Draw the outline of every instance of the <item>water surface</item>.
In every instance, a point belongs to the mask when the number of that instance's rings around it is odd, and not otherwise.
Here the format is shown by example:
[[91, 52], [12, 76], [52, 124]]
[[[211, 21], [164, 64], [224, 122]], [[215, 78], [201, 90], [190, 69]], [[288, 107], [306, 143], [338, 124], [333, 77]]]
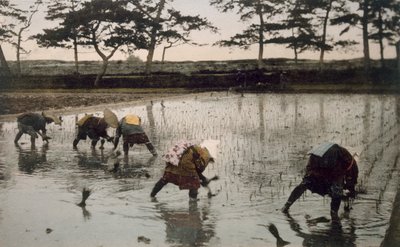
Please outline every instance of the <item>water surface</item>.
[[[183, 99], [174, 99], [137, 106], [111, 109], [121, 118], [128, 113], [141, 115], [144, 128], [160, 154], [177, 141], [184, 139], [196, 141], [207, 139], [221, 140], [220, 151], [215, 163], [204, 172], [208, 178], [219, 174], [220, 180], [211, 182], [210, 188], [219, 195], [208, 200], [206, 190], [201, 188], [198, 203], [188, 203], [188, 191], [181, 191], [173, 185], [168, 185], [158, 194], [156, 202], [149, 197], [152, 187], [162, 174], [164, 166], [160, 156], [153, 158], [144, 145], [132, 148], [128, 157], [119, 157], [122, 168], [117, 174], [109, 172], [116, 160], [110, 143], [106, 143], [104, 150], [91, 150], [89, 141], [80, 141], [77, 151], [72, 148], [76, 118], [82, 117], [84, 113], [64, 116], [63, 126], [48, 125], [48, 134], [53, 138], [47, 146], [38, 139], [36, 147], [31, 147], [28, 136], [23, 135], [18, 147], [12, 143], [18, 128], [15, 122], [3, 122], [0, 127], [0, 246], [146, 246], [146, 242], [138, 242], [138, 237], [149, 238], [151, 246], [274, 246], [276, 241], [264, 226], [274, 222], [284, 240], [291, 242], [290, 246], [379, 246], [387, 229], [399, 178], [397, 162], [399, 151], [399, 97], [380, 95], [289, 94], [239, 94], [214, 93], [206, 97], [202, 96]], [[349, 215], [340, 209], [341, 229], [334, 228], [329, 221], [329, 199], [308, 192], [290, 208], [290, 216], [279, 212], [292, 190], [301, 180], [307, 160], [307, 152], [315, 145], [325, 141], [334, 141], [359, 154], [360, 184], [364, 192], [354, 203]], [[93, 191], [84, 209], [75, 205], [81, 200], [81, 191], [85, 186]]]

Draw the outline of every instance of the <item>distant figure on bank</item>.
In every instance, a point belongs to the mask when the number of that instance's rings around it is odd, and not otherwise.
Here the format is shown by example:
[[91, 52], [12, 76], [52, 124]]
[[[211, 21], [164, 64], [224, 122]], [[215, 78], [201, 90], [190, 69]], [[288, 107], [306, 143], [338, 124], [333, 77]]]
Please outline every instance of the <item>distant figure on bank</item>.
[[120, 136], [123, 135], [123, 150], [125, 155], [128, 155], [129, 149], [131, 147], [135, 144], [145, 144], [148, 149], [153, 156], [157, 156], [157, 152], [144, 131], [141, 125], [141, 118], [133, 114], [129, 114], [121, 119], [118, 126], [116, 131], [116, 135], [114, 141], [114, 149], [116, 149], [118, 145]]
[[287, 84], [287, 80], [285, 72], [281, 71], [280, 70], [279, 79], [279, 88], [282, 89], [286, 89]]
[[46, 135], [46, 125], [53, 122], [58, 125], [61, 125], [61, 117], [58, 118], [43, 112], [41, 114], [37, 113], [28, 113], [24, 113], [18, 116], [17, 119], [18, 127], [19, 131], [14, 140], [14, 142], [16, 145], [23, 134], [27, 134], [31, 136], [31, 145], [34, 146], [35, 144], [35, 140], [39, 134], [42, 138], [42, 140], [48, 143], [48, 139], [52, 139]]
[[175, 145], [165, 154], [163, 156], [164, 161], [166, 161], [166, 165], [164, 173], [162, 177], [155, 185], [151, 193], [151, 197], [155, 197], [158, 192], [168, 183], [172, 183], [178, 186], [182, 190], [189, 190], [189, 196], [190, 200], [196, 201], [200, 185], [206, 187], [210, 181], [202, 174], [210, 162], [214, 162], [218, 145], [217, 141], [208, 140], [198, 145], [185, 141], [180, 142]]
[[317, 193], [322, 196], [329, 195], [331, 198], [330, 210], [332, 220], [338, 220], [338, 211], [343, 197], [351, 198], [355, 198], [355, 185], [357, 184], [358, 172], [358, 168], [357, 163], [348, 150], [334, 143], [327, 142], [315, 147], [309, 152], [310, 156], [306, 169], [306, 173], [301, 183], [296, 187], [295, 187], [281, 211], [287, 213], [291, 205], [308, 189], [313, 193]]
[[77, 122], [78, 128], [78, 133], [76, 137], [73, 142], [73, 147], [76, 148], [80, 140], [86, 140], [88, 136], [91, 140], [91, 147], [94, 148], [96, 147], [98, 141], [101, 139], [101, 144], [100, 149], [103, 149], [104, 144], [106, 139], [109, 143], [113, 141], [113, 137], [110, 137], [107, 132], [108, 127], [118, 128], [118, 120], [115, 114], [108, 109], [105, 109], [103, 118], [93, 116], [92, 114], [86, 115]]
[[236, 79], [237, 85], [239, 85], [241, 87], [246, 87], [247, 76], [246, 72], [243, 72], [239, 69], [238, 68], [236, 75]]

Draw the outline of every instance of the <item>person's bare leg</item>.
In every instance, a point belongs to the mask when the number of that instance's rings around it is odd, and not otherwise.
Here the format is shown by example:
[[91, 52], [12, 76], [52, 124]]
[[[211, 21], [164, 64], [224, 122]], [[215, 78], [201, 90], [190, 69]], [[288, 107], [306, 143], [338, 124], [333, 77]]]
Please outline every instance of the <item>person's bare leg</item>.
[[103, 138], [100, 142], [101, 143], [99, 148], [102, 149], [104, 149], [104, 145], [105, 141]]
[[303, 182], [294, 188], [294, 189], [291, 193], [287, 201], [284, 206], [281, 210], [283, 213], [287, 213], [288, 212], [290, 207], [307, 189]]
[[130, 146], [128, 142], [124, 142], [123, 145], [123, 147], [124, 155], [128, 155], [129, 151], [129, 146]]
[[152, 190], [151, 194], [150, 195], [151, 197], [155, 197], [158, 192], [162, 190], [161, 189], [169, 182], [165, 181], [162, 177], [155, 185]]
[[23, 132], [21, 131], [19, 131], [16, 136], [14, 140], [14, 142], [16, 145], [23, 134]]
[[157, 156], [157, 152], [153, 145], [151, 145], [153, 144], [149, 142], [145, 144], [146, 146], [153, 156]]

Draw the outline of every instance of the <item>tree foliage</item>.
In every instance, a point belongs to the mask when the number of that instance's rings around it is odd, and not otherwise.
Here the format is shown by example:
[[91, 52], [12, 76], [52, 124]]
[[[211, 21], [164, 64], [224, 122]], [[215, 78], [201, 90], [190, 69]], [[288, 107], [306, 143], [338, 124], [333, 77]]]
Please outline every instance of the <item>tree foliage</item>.
[[13, 42], [12, 38], [16, 36], [17, 32], [15, 30], [18, 22], [24, 22], [27, 18], [24, 14], [27, 12], [18, 8], [15, 4], [11, 4], [9, 0], [0, 0], [0, 42], [4, 42], [13, 43]]
[[394, 44], [400, 36], [399, 30], [399, 26], [400, 2], [395, 0], [371, 0], [371, 22], [372, 26], [369, 35], [369, 39], [379, 44], [380, 49], [381, 65], [383, 67], [385, 67], [384, 60], [384, 42], [386, 41], [390, 44]]
[[[150, 43], [149, 44], [146, 66], [146, 72], [150, 74], [151, 66], [153, 60], [155, 48], [162, 43], [167, 43], [169, 47], [176, 46], [179, 44], [186, 44], [199, 45], [191, 39], [190, 36], [193, 31], [198, 31], [207, 29], [216, 32], [217, 28], [212, 25], [207, 19], [198, 15], [185, 15], [172, 7], [168, 7], [174, 0], [129, 0], [127, 1], [144, 14], [148, 19], [152, 21], [151, 26], [147, 35]], [[165, 49], [163, 54], [165, 55]]]
[[[37, 39], [38, 46], [49, 48], [50, 47], [58, 47], [70, 49], [74, 46], [73, 43], [77, 37], [76, 30], [72, 26], [68, 26], [58, 23], [59, 24], [56, 28], [43, 29], [44, 33], [32, 36]], [[48, 20], [61, 22], [65, 19], [68, 14], [79, 10], [79, 2], [76, 0], [54, 0], [49, 2], [47, 8], [47, 14], [45, 18]]]
[[268, 43], [266, 40], [265, 35], [273, 35], [277, 29], [275, 29], [279, 24], [276, 17], [283, 13], [284, 9], [284, 1], [274, 0], [210, 0], [210, 4], [214, 6], [222, 12], [228, 12], [233, 11], [237, 13], [241, 22], [250, 23], [246, 29], [227, 40], [222, 40], [216, 43], [216, 45], [232, 47], [233, 45], [243, 49], [247, 49], [253, 45], [258, 44], [258, 69], [263, 66], [262, 62], [264, 50], [264, 44]]
[[105, 73], [107, 68], [109, 59], [113, 56], [118, 49], [122, 51], [132, 51], [138, 49], [147, 49], [148, 45], [148, 41], [145, 34], [151, 22], [140, 12], [135, 9], [132, 10], [128, 9], [126, 1], [108, 0], [95, 0], [88, 2], [84, 2], [79, 10], [67, 13], [65, 19], [61, 24], [69, 29], [77, 31], [77, 35], [79, 39], [79, 43], [84, 46], [93, 47], [103, 61], [103, 65], [95, 81], [96, 86]]

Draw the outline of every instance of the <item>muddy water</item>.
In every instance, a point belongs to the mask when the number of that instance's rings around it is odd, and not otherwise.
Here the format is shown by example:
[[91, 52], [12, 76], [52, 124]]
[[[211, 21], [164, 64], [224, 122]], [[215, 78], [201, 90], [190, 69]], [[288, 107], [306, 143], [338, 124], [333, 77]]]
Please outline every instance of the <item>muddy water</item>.
[[[275, 95], [267, 94], [239, 96], [214, 93], [207, 97], [167, 100], [141, 106], [112, 109], [120, 117], [130, 112], [140, 115], [145, 129], [160, 154], [176, 141], [183, 139], [195, 140], [216, 139], [221, 140], [221, 149], [215, 163], [204, 172], [206, 176], [220, 175], [220, 180], [211, 182], [210, 187], [218, 195], [208, 200], [206, 190], [201, 189], [198, 203], [189, 203], [187, 191], [181, 191], [173, 185], [168, 185], [159, 193], [156, 202], [148, 197], [152, 187], [162, 174], [163, 166], [160, 156], [153, 158], [144, 146], [135, 146], [126, 157], [114, 157], [111, 151], [112, 145], [107, 142], [104, 150], [91, 150], [89, 141], [80, 141], [77, 151], [71, 147], [75, 132], [75, 115], [64, 116], [63, 126], [48, 125], [48, 134], [53, 138], [47, 146], [38, 139], [36, 147], [31, 147], [27, 135], [20, 139], [20, 146], [14, 146], [13, 141], [17, 127], [15, 122], [0, 123], [0, 246], [235, 246], [275, 246], [276, 240], [263, 225], [275, 224], [284, 240], [289, 241], [289, 246], [379, 246], [387, 228], [399, 178], [399, 127], [397, 121], [400, 113], [398, 96], [352, 95]], [[289, 216], [279, 212], [290, 192], [301, 180], [307, 158], [306, 154], [312, 146], [327, 140], [337, 142], [360, 154], [359, 161], [361, 198], [355, 201], [349, 215], [340, 208], [341, 230], [328, 223], [330, 199], [307, 193], [293, 205]], [[81, 191], [85, 186], [93, 191], [84, 209], [75, 205], [81, 200]], [[122, 165], [116, 174], [109, 172], [117, 158]]]

